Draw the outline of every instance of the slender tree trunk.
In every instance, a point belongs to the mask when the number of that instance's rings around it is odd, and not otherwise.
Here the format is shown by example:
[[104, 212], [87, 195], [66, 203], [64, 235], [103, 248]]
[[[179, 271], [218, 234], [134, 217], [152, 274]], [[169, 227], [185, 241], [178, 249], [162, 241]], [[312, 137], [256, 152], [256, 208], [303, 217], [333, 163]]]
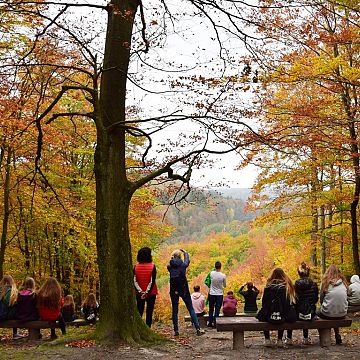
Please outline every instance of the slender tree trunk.
[[133, 22], [138, 5], [138, 1], [123, 1], [117, 0], [110, 3], [108, 13], [108, 21], [104, 59], [104, 65], [101, 83], [100, 106], [99, 111], [95, 110], [97, 130], [97, 145], [95, 153], [96, 201], [96, 231], [100, 285], [101, 308], [100, 319], [96, 334], [101, 338], [108, 340], [125, 340], [130, 342], [151, 338], [152, 333], [141, 319], [136, 308], [133, 286], [132, 262], [128, 223], [128, 213], [131, 198], [135, 190], [127, 180], [125, 162], [125, 105], [127, 73], [129, 61]]
[[11, 166], [11, 161], [12, 153], [11, 148], [7, 147], [7, 154], [5, 166], [5, 177], [3, 191], [3, 218], [1, 238], [0, 247], [0, 278], [4, 277], [3, 276], [4, 270], [4, 266], [5, 254], [7, 243], [8, 229], [10, 213], [10, 188]]
[[325, 208], [323, 204], [319, 209], [320, 229], [320, 256], [321, 274], [324, 274], [326, 270], [326, 247], [325, 226]]
[[311, 246], [310, 259], [313, 266], [315, 267], [318, 265], [317, 252], [318, 239], [319, 217], [317, 207], [317, 193], [319, 185], [318, 183], [317, 170], [314, 166], [312, 179], [311, 184], [311, 205], [312, 217], [311, 240]]

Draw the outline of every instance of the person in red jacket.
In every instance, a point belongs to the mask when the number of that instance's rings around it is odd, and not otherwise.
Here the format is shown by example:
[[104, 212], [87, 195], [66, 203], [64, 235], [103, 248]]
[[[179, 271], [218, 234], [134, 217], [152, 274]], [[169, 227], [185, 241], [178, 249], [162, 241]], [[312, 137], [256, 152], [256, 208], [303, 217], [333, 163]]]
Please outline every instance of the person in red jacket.
[[237, 311], [237, 299], [234, 297], [233, 292], [234, 291], [228, 291], [227, 294], [228, 295], [224, 297], [223, 304], [223, 312], [224, 316], [235, 316]]
[[[42, 286], [39, 291], [37, 295], [37, 306], [39, 315], [42, 320], [54, 321], [58, 321], [63, 335], [66, 334], [65, 326], [65, 322], [62, 316], [61, 311], [62, 306], [64, 302], [62, 295], [62, 291], [58, 281], [54, 278], [50, 276]], [[53, 339], [57, 337], [55, 331], [55, 329], [51, 329], [51, 338]]]
[[146, 323], [150, 328], [152, 324], [152, 318], [157, 292], [158, 294], [156, 283], [156, 268], [152, 260], [151, 249], [147, 247], [143, 247], [138, 251], [137, 258], [138, 263], [134, 267], [134, 283], [136, 294], [137, 307], [141, 317], [143, 314], [146, 302]]

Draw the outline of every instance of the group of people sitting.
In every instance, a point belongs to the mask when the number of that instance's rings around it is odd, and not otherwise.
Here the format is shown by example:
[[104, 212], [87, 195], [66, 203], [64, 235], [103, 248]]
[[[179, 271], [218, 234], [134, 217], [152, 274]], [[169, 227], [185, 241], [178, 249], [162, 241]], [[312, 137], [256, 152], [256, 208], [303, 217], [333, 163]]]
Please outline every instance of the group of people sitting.
[[[11, 275], [5, 275], [0, 282], [0, 320], [8, 320], [15, 319], [24, 322], [39, 320], [58, 321], [62, 334], [66, 333], [65, 323], [76, 319], [75, 306], [73, 296], [69, 294], [63, 299], [62, 290], [57, 280], [52, 277], [48, 278], [38, 291], [36, 291], [35, 280], [31, 277], [27, 277], [22, 284], [19, 291], [14, 280]], [[81, 309], [84, 319], [90, 322], [95, 322], [98, 314], [99, 306], [96, 300], [95, 294], [90, 293], [83, 302]], [[13, 328], [13, 339], [19, 339], [24, 337], [17, 332], [17, 328]], [[56, 338], [55, 329], [51, 329], [51, 338]]]
[[[257, 320], [275, 323], [292, 322], [298, 320], [311, 321], [318, 317], [326, 319], [340, 319], [346, 317], [348, 305], [360, 305], [360, 280], [358, 275], [352, 275], [349, 285], [345, 277], [336, 265], [330, 265], [323, 275], [319, 291], [318, 285], [310, 278], [310, 267], [303, 261], [298, 268], [299, 279], [293, 283], [288, 275], [280, 268], [275, 268], [268, 278], [263, 293], [261, 304], [261, 309], [257, 312], [257, 299], [259, 291], [251, 281], [241, 286], [239, 293], [245, 300], [244, 313], [256, 313]], [[186, 269], [189, 265], [190, 261], [188, 253], [183, 249], [173, 251], [167, 268], [170, 276], [170, 295], [172, 306], [172, 319], [175, 336], [179, 335], [178, 314], [179, 299], [182, 298], [186, 306], [197, 334], [201, 336], [204, 332], [200, 327], [198, 317], [205, 315], [205, 296], [201, 294], [199, 285], [194, 286], [194, 291], [191, 296], [186, 277]], [[137, 258], [138, 262], [134, 268], [134, 281], [137, 304], [140, 315], [144, 314], [145, 302], [147, 304], [146, 317], [146, 324], [151, 327], [154, 307], [157, 293], [156, 282], [156, 268], [152, 260], [151, 249], [146, 247], [139, 250]], [[221, 263], [216, 261], [214, 270], [209, 273], [205, 283], [209, 288], [209, 309], [208, 326], [213, 328], [216, 324], [216, 318], [219, 314], [222, 305], [224, 316], [235, 316], [237, 309], [237, 299], [231, 290], [223, 298], [223, 290], [226, 286], [226, 276], [221, 271]], [[311, 344], [308, 330], [303, 329], [303, 344]], [[284, 345], [283, 339], [284, 331], [278, 331], [277, 344], [280, 346]], [[334, 328], [336, 344], [341, 344], [342, 340], [338, 328]], [[264, 332], [266, 346], [271, 346], [270, 331]], [[292, 331], [288, 330], [286, 340], [287, 345], [292, 343]], [[320, 297], [320, 308], [316, 307]]]

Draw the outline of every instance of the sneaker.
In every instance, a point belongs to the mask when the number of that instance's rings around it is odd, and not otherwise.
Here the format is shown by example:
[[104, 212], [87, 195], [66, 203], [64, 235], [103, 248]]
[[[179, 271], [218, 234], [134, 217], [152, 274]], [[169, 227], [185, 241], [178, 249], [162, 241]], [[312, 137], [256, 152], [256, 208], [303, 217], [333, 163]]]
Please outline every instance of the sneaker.
[[264, 342], [264, 346], [267, 347], [271, 347], [272, 346], [271, 341], [270, 339], [265, 339]]
[[205, 332], [203, 329], [197, 329], [196, 333], [197, 333], [198, 336], [200, 336], [206, 333]]
[[302, 344], [307, 345], [311, 345], [311, 339], [309, 338], [303, 338]]
[[293, 340], [289, 338], [286, 338], [285, 340], [285, 344], [290, 346], [293, 345]]
[[279, 348], [284, 348], [284, 344], [285, 345], [282, 339], [277, 339], [276, 346]]
[[13, 340], [16, 340], [24, 338], [25, 337], [21, 335], [17, 333], [13, 335]]
[[341, 345], [342, 343], [342, 339], [340, 334], [336, 334], [335, 337], [336, 343], [337, 345]]
[[211, 323], [207, 323], [207, 327], [212, 328], [213, 328], [213, 324]]
[[174, 336], [179, 336], [179, 332], [178, 331], [174, 331]]

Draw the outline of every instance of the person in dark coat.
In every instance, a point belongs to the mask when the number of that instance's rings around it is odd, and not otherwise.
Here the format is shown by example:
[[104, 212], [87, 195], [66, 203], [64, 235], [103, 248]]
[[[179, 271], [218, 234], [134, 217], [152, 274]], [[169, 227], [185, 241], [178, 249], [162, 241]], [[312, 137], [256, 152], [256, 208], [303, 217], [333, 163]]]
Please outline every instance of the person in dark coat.
[[[319, 294], [318, 286], [310, 277], [310, 267], [303, 261], [298, 268], [298, 272], [300, 279], [296, 280], [295, 285], [296, 298], [297, 298], [295, 307], [298, 319], [301, 320], [309, 321], [313, 320], [316, 316], [316, 304], [318, 300]], [[311, 344], [311, 341], [309, 337], [309, 333], [308, 329], [303, 329], [303, 345]], [[287, 338], [286, 340], [287, 344], [292, 344], [292, 330], [287, 330]]]
[[31, 277], [27, 277], [24, 281], [22, 285], [18, 294], [17, 301], [17, 308], [16, 319], [23, 321], [31, 321], [38, 320], [39, 318], [36, 301], [35, 284], [35, 280]]
[[[186, 269], [189, 265], [190, 261], [188, 253], [184, 250], [174, 250], [167, 268], [170, 274], [170, 295], [172, 306], [172, 318], [174, 330], [174, 335], [177, 336], [179, 335], [178, 319], [178, 312], [179, 298], [181, 297], [183, 300], [191, 317], [192, 322], [196, 329], [197, 335], [201, 335], [205, 332], [200, 328], [199, 322], [193, 307], [187, 280], [186, 277]], [[182, 260], [182, 252], [184, 256], [184, 260]]]
[[[296, 321], [296, 313], [293, 304], [295, 304], [295, 289], [290, 278], [285, 273], [281, 268], [275, 268], [267, 280], [262, 299], [262, 307], [256, 316], [258, 320], [262, 321], [279, 323]], [[279, 330], [278, 333], [277, 345], [281, 347], [283, 346], [283, 330]], [[265, 346], [271, 346], [270, 333], [269, 331], [264, 331], [265, 341]], [[277, 306], [275, 311], [274, 307], [273, 307], [276, 302]]]
[[[258, 311], [257, 304], [257, 297], [259, 293], [259, 290], [254, 286], [252, 282], [247, 282], [246, 284], [242, 285], [239, 291], [239, 294], [243, 296], [245, 301], [244, 310], [245, 313], [255, 313]], [[247, 286], [247, 290], [245, 292], [244, 287]]]

